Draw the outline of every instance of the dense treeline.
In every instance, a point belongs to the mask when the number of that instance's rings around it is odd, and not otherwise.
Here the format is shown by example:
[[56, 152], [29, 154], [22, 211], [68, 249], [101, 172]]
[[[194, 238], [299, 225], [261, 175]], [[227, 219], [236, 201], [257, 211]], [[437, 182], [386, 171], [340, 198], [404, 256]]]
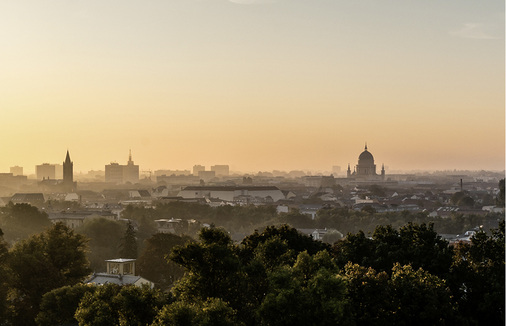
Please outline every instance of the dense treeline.
[[[479, 230], [469, 244], [461, 243], [453, 247], [438, 236], [432, 225], [410, 223], [398, 229], [388, 226], [378, 226], [369, 238], [362, 231], [332, 245], [315, 241], [286, 225], [268, 227], [262, 232], [254, 232], [237, 245], [223, 229], [214, 227], [201, 229], [197, 241], [175, 235], [157, 234], [150, 239], [139, 259], [144, 266], [165, 265], [153, 274], [158, 282], [165, 282], [165, 290], [109, 285], [96, 287], [80, 284], [89, 271], [86, 259], [86, 238], [59, 224], [18, 243], [9, 249], [4, 241], [0, 246], [0, 324], [11, 325], [308, 325], [463, 325], [504, 325], [504, 253], [504, 220], [489, 234]], [[149, 257], [154, 261], [141, 261]]]
[[[410, 222], [421, 224], [433, 223], [436, 231], [442, 234], [461, 234], [478, 226], [482, 226], [486, 230], [497, 227], [502, 214], [496, 213], [489, 213], [485, 215], [467, 215], [456, 213], [447, 217], [430, 217], [427, 212], [412, 212], [406, 211], [398, 212], [378, 213], [366, 210], [358, 211], [346, 207], [326, 208], [319, 210], [314, 220], [309, 215], [301, 214], [296, 208], [288, 213], [277, 214], [275, 206], [230, 206], [212, 207], [205, 205], [193, 203], [175, 202], [164, 204], [159, 204], [152, 208], [128, 206], [122, 213], [123, 218], [135, 220], [143, 227], [154, 220], [164, 218], [179, 218], [185, 221], [194, 219], [200, 222], [222, 227], [232, 233], [241, 233], [248, 234], [271, 225], [288, 224], [296, 228], [319, 228], [336, 229], [343, 234], [352, 233], [363, 231], [367, 234], [373, 232], [377, 225], [391, 225], [396, 229]], [[185, 228], [184, 233], [193, 235], [191, 230]]]

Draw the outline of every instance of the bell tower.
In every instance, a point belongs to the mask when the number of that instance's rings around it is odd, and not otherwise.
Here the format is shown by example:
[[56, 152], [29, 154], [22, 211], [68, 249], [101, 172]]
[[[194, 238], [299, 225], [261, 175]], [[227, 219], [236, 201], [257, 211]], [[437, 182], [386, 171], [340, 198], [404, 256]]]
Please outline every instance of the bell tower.
[[73, 163], [70, 158], [69, 152], [67, 149], [67, 152], [65, 160], [63, 163], [63, 184], [65, 191], [70, 192], [74, 191], [73, 172]]

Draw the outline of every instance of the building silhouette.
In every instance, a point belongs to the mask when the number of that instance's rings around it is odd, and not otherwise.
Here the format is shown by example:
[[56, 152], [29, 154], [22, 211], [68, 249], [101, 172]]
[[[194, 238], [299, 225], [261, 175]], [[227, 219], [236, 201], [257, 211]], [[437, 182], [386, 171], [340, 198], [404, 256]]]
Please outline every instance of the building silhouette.
[[38, 180], [42, 180], [47, 179], [55, 180], [56, 179], [55, 166], [54, 164], [44, 163], [40, 165], [36, 165], [36, 176]]
[[75, 185], [73, 179], [73, 163], [70, 158], [69, 151], [67, 150], [65, 161], [63, 163], [63, 186], [65, 191], [67, 192], [71, 192], [75, 191]]
[[121, 184], [129, 182], [133, 184], [139, 182], [139, 165], [135, 165], [132, 159], [131, 150], [129, 153], [129, 159], [126, 165], [121, 165], [117, 163], [112, 163], [108, 165], [105, 165], [105, 181], [110, 183]]
[[365, 148], [363, 152], [359, 156], [358, 163], [355, 167], [353, 172], [351, 172], [350, 164], [348, 164], [347, 176], [348, 178], [367, 179], [385, 179], [385, 174], [384, 165], [382, 165], [381, 173], [379, 176], [376, 171], [376, 166], [373, 155], [368, 151], [367, 144], [365, 144]]

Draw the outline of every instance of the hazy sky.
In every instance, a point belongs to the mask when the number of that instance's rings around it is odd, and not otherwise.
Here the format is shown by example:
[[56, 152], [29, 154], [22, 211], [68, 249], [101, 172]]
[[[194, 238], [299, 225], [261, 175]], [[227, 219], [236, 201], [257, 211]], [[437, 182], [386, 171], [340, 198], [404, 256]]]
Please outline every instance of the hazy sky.
[[505, 169], [505, 83], [504, 0], [444, 0], [148, 0], [144, 1], [118, 0], [7, 0], [0, 2], [0, 172], [8, 172], [10, 166], [21, 165], [28, 172], [42, 162], [62, 163], [69, 148], [76, 172], [102, 168], [111, 161], [126, 164], [129, 148], [141, 169], [191, 169], [193, 165], [229, 164], [233, 170], [251, 171], [307, 169], [330, 170], [333, 165], [354, 165], [366, 141], [379, 166], [382, 162], [391, 169]]

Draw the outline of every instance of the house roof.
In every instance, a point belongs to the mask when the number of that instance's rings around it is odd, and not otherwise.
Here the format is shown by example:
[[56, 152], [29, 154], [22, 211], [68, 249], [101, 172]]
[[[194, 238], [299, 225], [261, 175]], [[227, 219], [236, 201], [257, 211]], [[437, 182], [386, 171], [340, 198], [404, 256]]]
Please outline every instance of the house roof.
[[85, 281], [85, 283], [94, 283], [100, 285], [114, 283], [112, 284], [123, 285], [134, 284], [143, 277], [139, 276], [127, 275], [122, 275], [102, 273], [97, 273], [92, 275], [90, 279]]
[[132, 262], [136, 261], [136, 259], [130, 259], [121, 258], [117, 259], [105, 260], [107, 262], [119, 263]]
[[234, 191], [239, 190], [258, 191], [275, 190], [279, 190], [279, 188], [275, 186], [188, 186], [183, 189], [184, 190], [190, 190], [197, 191], [201, 190], [220, 191]]

